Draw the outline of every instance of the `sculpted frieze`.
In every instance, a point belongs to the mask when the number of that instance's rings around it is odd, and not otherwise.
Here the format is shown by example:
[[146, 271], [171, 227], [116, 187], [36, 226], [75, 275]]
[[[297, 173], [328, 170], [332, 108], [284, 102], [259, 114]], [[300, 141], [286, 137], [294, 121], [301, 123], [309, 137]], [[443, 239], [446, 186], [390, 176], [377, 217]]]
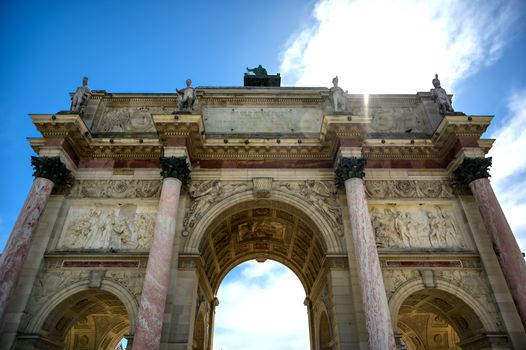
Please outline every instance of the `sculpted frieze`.
[[159, 198], [161, 189], [161, 181], [157, 180], [82, 180], [80, 181], [76, 181], [70, 195], [71, 197], [80, 198]]
[[164, 114], [173, 112], [173, 108], [169, 109], [162, 107], [155, 107], [138, 107], [116, 108], [106, 108], [101, 117], [99, 117], [93, 127], [92, 131], [96, 133], [119, 132], [155, 132], [156, 130], [152, 119], [151, 114]]
[[365, 183], [367, 196], [373, 199], [396, 198], [452, 198], [453, 194], [452, 189], [447, 181], [421, 180], [367, 180]]
[[112, 250], [125, 249], [145, 249], [149, 247], [154, 228], [156, 211], [155, 207], [139, 207], [130, 204], [121, 205], [95, 204], [90, 206], [73, 207], [69, 210], [61, 237], [57, 245], [57, 249], [108, 249]]
[[342, 222], [342, 214], [340, 206], [337, 200], [337, 189], [334, 182], [313, 180], [307, 180], [302, 182], [286, 183], [280, 183], [280, 190], [295, 196], [311, 204], [327, 220], [334, 232], [341, 236], [343, 235]]
[[105, 275], [105, 279], [113, 281], [117, 283], [129, 291], [135, 298], [139, 303], [142, 290], [145, 273], [144, 271], [130, 270], [132, 271], [112, 270], [108, 270]]
[[183, 223], [184, 228], [183, 232], [183, 236], [188, 236], [197, 223], [212, 206], [213, 204], [233, 195], [247, 190], [249, 185], [245, 182], [221, 182], [218, 180], [208, 180], [206, 181], [192, 181], [189, 186], [188, 191], [191, 201], [190, 206], [185, 215]]
[[444, 206], [434, 205], [419, 205], [419, 207], [378, 205], [371, 208], [371, 218], [376, 237], [376, 243], [378, 247], [383, 248], [466, 248], [466, 243], [456, 222], [450, 208]]

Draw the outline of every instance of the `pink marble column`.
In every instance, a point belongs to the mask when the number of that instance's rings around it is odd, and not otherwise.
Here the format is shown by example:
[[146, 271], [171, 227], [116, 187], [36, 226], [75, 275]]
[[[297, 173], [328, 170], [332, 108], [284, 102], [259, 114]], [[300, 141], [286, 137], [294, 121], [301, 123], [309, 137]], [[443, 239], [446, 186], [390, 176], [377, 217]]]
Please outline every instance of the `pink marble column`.
[[353, 240], [357, 261], [363, 306], [369, 339], [369, 349], [374, 350], [392, 350], [396, 349], [395, 341], [384, 283], [372, 225], [366, 199], [364, 186], [362, 178], [364, 176], [365, 158], [342, 158], [339, 167], [336, 172], [338, 177], [344, 182], [345, 186]]
[[8, 241], [0, 258], [0, 322], [4, 318], [8, 303], [18, 283], [22, 270], [24, 264], [31, 246], [32, 240], [42, 214], [46, 206], [55, 183], [60, 184], [66, 182], [69, 178], [69, 171], [65, 167], [58, 157], [32, 157], [32, 164], [35, 169], [34, 174], [36, 177], [21, 211], [14, 226]]
[[490, 181], [486, 178], [481, 178], [471, 182], [469, 185], [480, 211], [491, 240], [505, 278], [525, 329], [526, 329], [526, 263], [518, 244], [503, 212], [491, 186]]
[[524, 327], [526, 330], [526, 263], [516, 240], [491, 186], [489, 179], [489, 168], [493, 162], [491, 157], [486, 158], [482, 157], [476, 158], [472, 158], [466, 157], [461, 164], [454, 172], [458, 182], [469, 186], [478, 206], [486, 228], [492, 241], [494, 249], [504, 276]]
[[170, 281], [171, 265], [174, 247], [177, 209], [179, 201], [182, 182], [188, 179], [189, 171], [184, 158], [169, 157], [171, 158], [161, 158], [161, 164], [163, 168], [162, 174], [164, 178], [161, 193], [152, 244], [150, 250], [137, 321], [133, 344], [133, 350], [152, 350], [159, 349], [166, 301]]

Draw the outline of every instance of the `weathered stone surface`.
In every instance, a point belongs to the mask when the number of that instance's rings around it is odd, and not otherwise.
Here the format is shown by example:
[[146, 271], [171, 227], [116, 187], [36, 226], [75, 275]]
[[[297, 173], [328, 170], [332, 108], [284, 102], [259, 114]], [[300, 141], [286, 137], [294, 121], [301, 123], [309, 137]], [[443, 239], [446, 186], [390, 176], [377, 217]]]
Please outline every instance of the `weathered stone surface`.
[[495, 195], [488, 179], [483, 177], [473, 181], [469, 184], [477, 203], [486, 227], [493, 243], [493, 247], [498, 259], [505, 278], [525, 329], [526, 329], [526, 263], [517, 242]]
[[133, 345], [133, 349], [159, 349], [161, 336], [166, 299], [170, 282], [171, 263], [174, 249], [177, 210], [182, 182], [174, 177], [165, 177], [162, 189], [152, 243], [142, 292], [139, 312]]
[[0, 322], [3, 318], [10, 298], [19, 280], [23, 265], [27, 257], [32, 241], [33, 235], [38, 225], [41, 215], [45, 208], [54, 185], [52, 181], [38, 176], [34, 181], [30, 191], [9, 238], [3, 253], [0, 258]]
[[346, 193], [353, 239], [358, 267], [358, 271], [363, 301], [366, 324], [369, 337], [369, 349], [386, 349], [393, 350], [396, 348], [389, 309], [378, 254], [376, 247], [374, 234], [365, 196], [363, 180], [357, 177], [351, 177], [345, 181]]

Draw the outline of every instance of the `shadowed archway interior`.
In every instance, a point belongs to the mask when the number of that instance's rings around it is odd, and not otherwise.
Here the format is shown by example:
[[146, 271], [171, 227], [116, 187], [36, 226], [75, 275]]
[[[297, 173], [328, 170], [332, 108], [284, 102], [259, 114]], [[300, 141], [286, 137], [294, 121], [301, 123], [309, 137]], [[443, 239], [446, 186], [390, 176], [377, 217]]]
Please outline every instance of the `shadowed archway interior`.
[[90, 289], [72, 295], [57, 305], [44, 322], [41, 332], [41, 343], [45, 343], [48, 348], [52, 349], [109, 350], [115, 349], [125, 335], [129, 333], [129, 320], [127, 311], [125, 306], [117, 297], [110, 293], [102, 290]]
[[446, 349], [476, 349], [482, 345], [478, 342], [483, 338], [484, 332], [483, 326], [480, 320], [471, 308], [459, 298], [449, 293], [436, 289], [424, 289], [409, 296], [401, 305], [397, 326], [402, 336], [403, 343], [408, 350], [427, 349], [431, 350]]
[[212, 224], [209, 232], [203, 240], [200, 251], [204, 260], [205, 272], [212, 290], [216, 293], [223, 278], [231, 269], [240, 263], [252, 259], [261, 261], [270, 258], [284, 264], [295, 272], [305, 288], [306, 294], [310, 292], [323, 265], [326, 248], [322, 237], [313, 221], [299, 210], [291, 206], [280, 202], [267, 200], [259, 200], [235, 205], [219, 216]]

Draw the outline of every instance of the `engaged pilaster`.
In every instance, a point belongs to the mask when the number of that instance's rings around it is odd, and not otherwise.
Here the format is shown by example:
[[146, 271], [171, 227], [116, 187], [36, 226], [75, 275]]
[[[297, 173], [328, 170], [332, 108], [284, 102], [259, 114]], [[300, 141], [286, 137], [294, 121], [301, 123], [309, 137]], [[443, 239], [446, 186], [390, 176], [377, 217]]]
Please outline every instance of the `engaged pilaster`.
[[177, 211], [180, 195], [181, 185], [189, 180], [190, 170], [186, 161], [186, 157], [161, 157], [160, 161], [162, 172], [163, 182], [156, 221], [153, 238], [147, 265], [136, 329], [134, 336], [133, 349], [139, 350], [146, 349], [159, 349], [160, 343], [164, 312], [170, 279], [170, 271], [171, 263], [174, 253], [174, 245]]
[[22, 268], [27, 257], [35, 231], [38, 225], [42, 213], [46, 206], [52, 190], [55, 185], [68, 184], [71, 180], [70, 172], [61, 161], [59, 157], [32, 157], [31, 162], [34, 169], [33, 175], [35, 179], [26, 200], [14, 226], [8, 241], [0, 258], [0, 322], [4, 317], [8, 302], [18, 283]]
[[465, 158], [462, 164], [455, 170], [454, 174], [457, 178], [459, 182], [469, 185], [478, 206], [487, 230], [491, 238], [495, 252], [514, 301], [517, 307], [523, 325], [526, 330], [526, 263], [516, 240], [498, 201], [491, 186], [489, 179], [490, 175], [488, 170], [491, 165], [492, 159], [480, 157], [481, 158]]
[[371, 350], [390, 349], [395, 349], [395, 342], [381, 268], [375, 242], [375, 238], [367, 205], [363, 181], [366, 158], [360, 157], [342, 157], [336, 171], [336, 176], [345, 186], [353, 240], [356, 254], [363, 305], [369, 338], [369, 346]]

